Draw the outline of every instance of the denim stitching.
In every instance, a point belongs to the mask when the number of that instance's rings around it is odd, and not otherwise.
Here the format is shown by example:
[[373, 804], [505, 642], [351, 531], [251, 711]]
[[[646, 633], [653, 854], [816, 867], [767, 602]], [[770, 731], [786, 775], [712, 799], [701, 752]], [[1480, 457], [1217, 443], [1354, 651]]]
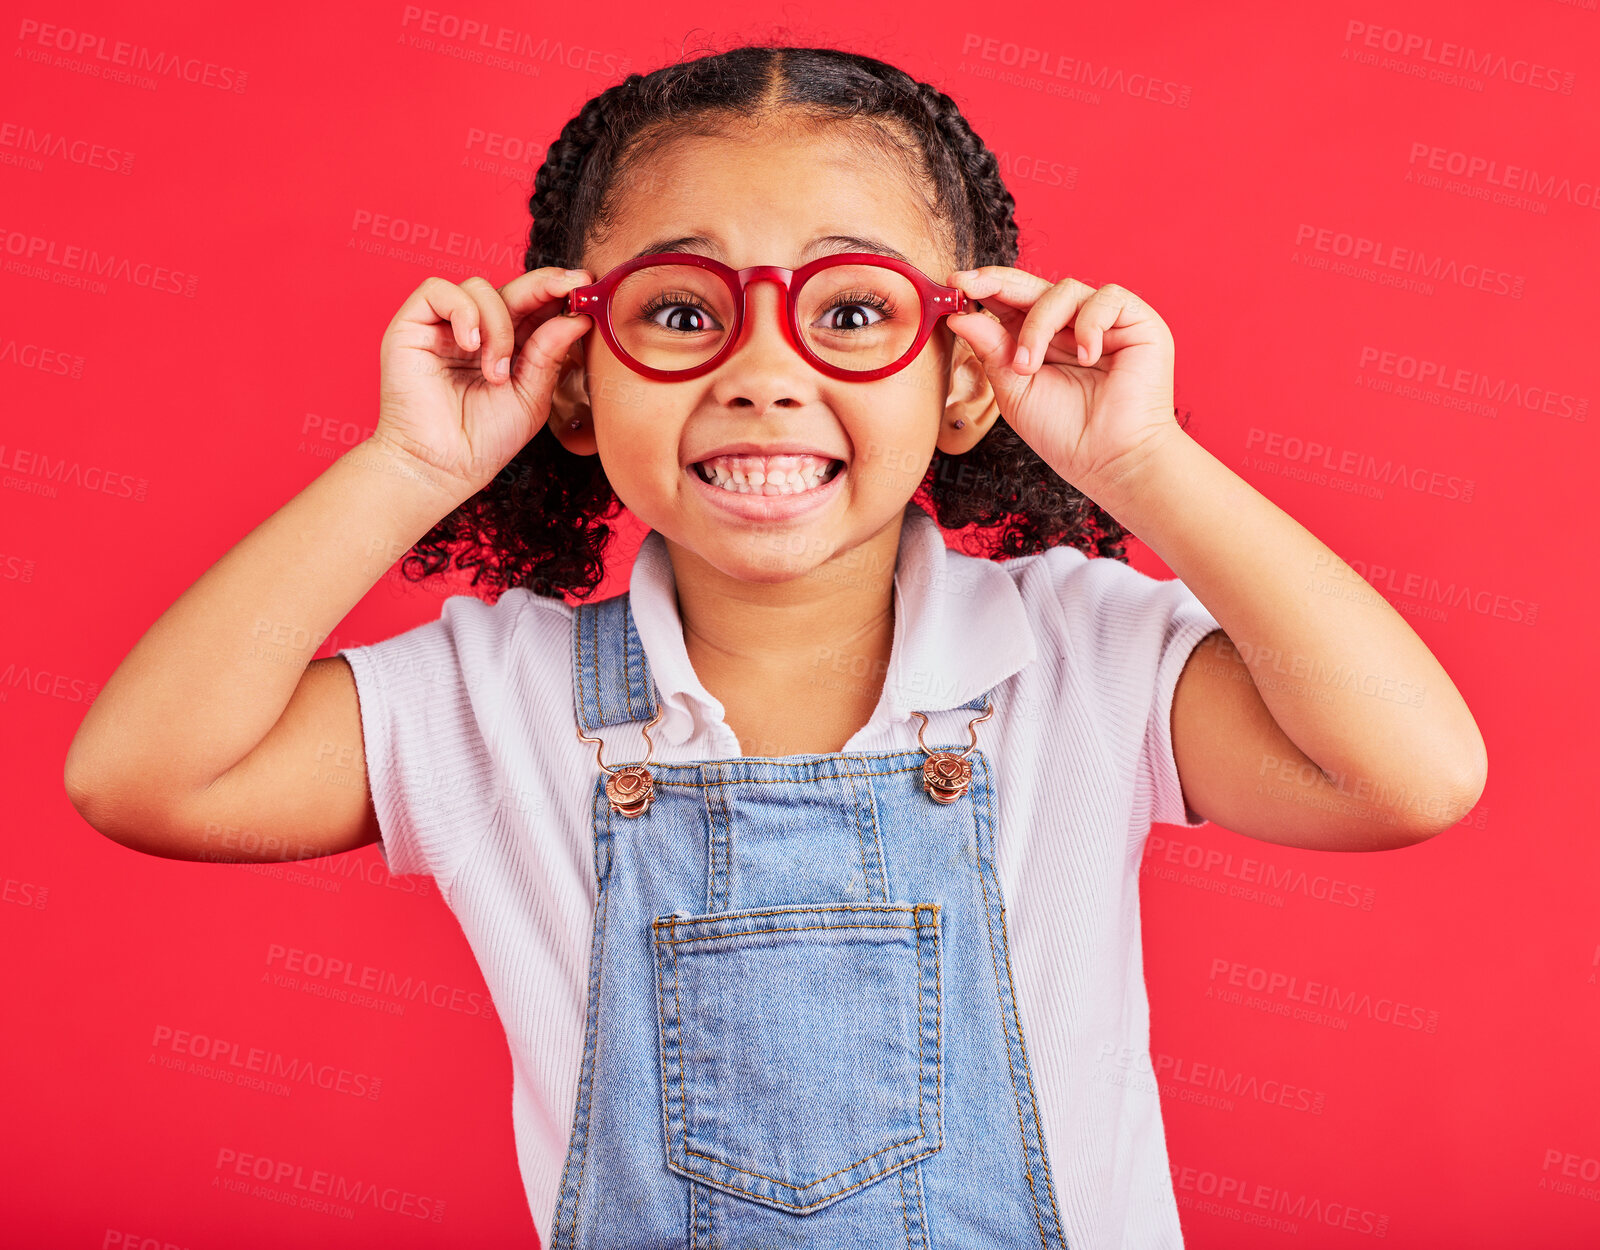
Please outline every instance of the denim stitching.
[[[598, 949], [593, 957], [590, 1015], [592, 1027], [586, 1030], [585, 1052], [581, 1069], [579, 1103], [583, 1113], [584, 1135], [583, 1144], [577, 1153], [585, 1161], [580, 1164], [576, 1187], [571, 1197], [571, 1223], [568, 1227], [568, 1246], [574, 1244], [583, 1177], [586, 1170], [588, 1133], [592, 1120], [592, 1101], [594, 1054], [598, 1047], [599, 988], [602, 980], [605, 927], [604, 919], [609, 899], [609, 891], [604, 891], [600, 900], [597, 922]], [[561, 1243], [561, 1206], [566, 1205], [567, 1175], [575, 1155], [569, 1150], [561, 1181], [562, 1202], [558, 1204], [551, 1245], [559, 1247]]]
[[869, 899], [872, 897], [872, 885], [868, 877], [865, 844], [860, 819], [860, 799], [853, 778], [847, 777], [852, 814], [858, 839], [861, 860], [863, 889]]
[[1035, 1205], [1035, 1213], [1042, 1245], [1048, 1246], [1038, 1202], [1031, 1164], [1028, 1154], [1028, 1144], [1010, 1039], [1010, 1026], [1006, 1016], [1004, 996], [1000, 986], [998, 954], [994, 944], [994, 915], [980, 848], [979, 873], [985, 899], [987, 925], [991, 950], [991, 961], [996, 983], [997, 1003], [1006, 1044], [1006, 1051], [1016, 1105], [1019, 1129], [1022, 1141], [1024, 1170]]
[[[1003, 894], [996, 876], [996, 890], [1001, 927], [1002, 946], [1005, 952], [1007, 981], [1016, 1028], [1018, 1042], [1021, 1049], [1023, 1068], [1030, 1094], [1030, 1108], [1037, 1137], [1040, 1166], [1051, 1203], [1058, 1239], [1064, 1241], [1060, 1227], [1060, 1218], [1047, 1156], [1044, 1151], [1043, 1130], [1038, 1118], [1037, 1097], [1033, 1085], [1020, 1016], [1020, 1007], [1017, 1003], [1010, 959]], [[995, 826], [993, 815], [993, 788], [990, 782], [987, 760], [982, 760], [985, 796], [991, 834]]]
[[929, 1250], [928, 1223], [924, 1197], [924, 1187], [922, 1181], [922, 1174], [920, 1168], [915, 1170], [915, 1191], [919, 1212], [923, 1250]]
[[691, 1174], [716, 1187], [763, 1202], [798, 1211], [811, 1210], [863, 1187], [870, 1182], [899, 1168], [903, 1168], [936, 1152], [941, 1146], [936, 1146], [892, 1164], [864, 1178], [860, 1181], [830, 1194], [823, 1195], [815, 1201], [803, 1204], [792, 1203], [742, 1188], [733, 1182], [722, 1181], [715, 1177], [696, 1172]]
[[905, 1191], [905, 1178], [907, 1169], [901, 1168], [898, 1175], [902, 1207], [903, 1224], [906, 1234], [907, 1250], [914, 1250], [907, 1209]]
[[[920, 763], [903, 768], [893, 768], [879, 771], [831, 773], [816, 777], [801, 778], [785, 777], [763, 778], [728, 778], [712, 781], [702, 779], [698, 780], [675, 781], [656, 776], [654, 780], [655, 788], [666, 786], [691, 789], [701, 786], [715, 786], [772, 784], [789, 785], [814, 784], [824, 781], [847, 777], [891, 776], [911, 772], [921, 773], [923, 767]], [[685, 767], [685, 765], [663, 765], [664, 768]], [[716, 761], [722, 764], [729, 761]]]
[[724, 908], [728, 906], [732, 896], [732, 883], [731, 879], [733, 867], [732, 844], [734, 835], [732, 827], [731, 812], [728, 807], [726, 789], [718, 792], [718, 800], [724, 814], [724, 872], [722, 884], [722, 894], [719, 905]]
[[[887, 851], [878, 822], [878, 814], [875, 792], [869, 783], [868, 787], [869, 811], [872, 827], [875, 851], [884, 898], [890, 898], [889, 882], [887, 871]], [[863, 765], [867, 761], [862, 760]]]
[[[585, 1050], [580, 1071], [580, 1089], [574, 1119], [582, 1110], [585, 1135], [582, 1153], [586, 1161], [587, 1134], [592, 1115], [593, 1058], [598, 1042], [599, 981], [603, 970], [604, 919], [609, 893], [597, 878], [598, 899], [595, 934], [591, 944], [598, 946], [591, 954], [590, 999], [586, 1013]], [[568, 1172], [574, 1159], [570, 1146], [563, 1169], [561, 1184], [562, 1199], [558, 1204], [552, 1239], [553, 1244], [560, 1245], [561, 1208], [565, 1204]], [[569, 1240], [575, 1233], [578, 1193], [574, 1192], [571, 1200], [573, 1224], [569, 1231]], [[597, 784], [594, 804], [598, 808], [599, 788]], [[581, 1178], [578, 1187], [581, 1192]]]
[[629, 618], [631, 611], [625, 598], [620, 630], [613, 631], [621, 636], [622, 654], [622, 669], [623, 679], [621, 683], [629, 722], [637, 719], [634, 711], [633, 694], [633, 674], [631, 664], [631, 649], [629, 637]]
[[[661, 1064], [663, 1133], [670, 1159], [671, 1122], [670, 1099], [667, 1082], [668, 1063], [666, 1056], [666, 1036], [670, 1028], [675, 1031], [678, 1025], [675, 1018], [669, 1027], [661, 983], [662, 963], [658, 953], [655, 963], [655, 976], [660, 1016], [659, 1045]], [[681, 1043], [678, 1051], [681, 1057]], [[691, 1211], [692, 1207], [692, 1190], [691, 1186]]]
[[[827, 929], [891, 929], [914, 931], [917, 936], [917, 975], [918, 997], [917, 1022], [919, 1062], [919, 1136], [890, 1145], [803, 1186], [751, 1170], [737, 1167], [713, 1156], [689, 1148], [687, 1144], [687, 1121], [688, 1109], [682, 1055], [682, 1013], [679, 986], [681, 980], [675, 945], [709, 938], [655, 938], [656, 945], [673, 947], [675, 1005], [673, 1028], [678, 1041], [678, 1064], [684, 1154], [705, 1160], [735, 1172], [765, 1180], [797, 1194], [853, 1169], [885, 1153], [928, 1138], [923, 1109], [925, 1077], [926, 1043], [923, 1036], [922, 982], [925, 962], [923, 929], [919, 919], [914, 925], [823, 925], [789, 929], [763, 929], [712, 936], [740, 936]], [[936, 924], [929, 932], [935, 958], [936, 979], [939, 987], [936, 1002], [940, 1056], [942, 1052], [942, 1006], [941, 945]], [[942, 1130], [938, 1140], [929, 1150], [893, 1164], [856, 1184], [824, 1197], [820, 1201], [843, 1195], [878, 1177], [937, 1151], [943, 1145]], [[800, 1210], [814, 1208], [818, 1203], [792, 1204], [692, 1170], [690, 1175], [701, 1176], [711, 1182], [728, 1186], [745, 1195]], [[931, 911], [937, 921], [938, 905], [921, 904], [910, 907], [911, 912]], [[675, 930], [678, 922], [673, 917], [653, 922], [656, 928], [666, 925]], [[845, 907], [839, 910], [907, 910], [901, 909]], [[660, 962], [657, 958], [658, 999], [664, 999], [660, 986]], [[663, 1047], [663, 1083], [664, 1106], [666, 1097], [665, 1079], [666, 1061]], [[942, 1062], [939, 1074], [942, 1101]], [[691, 1171], [686, 1162], [683, 1170]]]
[[845, 925], [822, 925], [746, 930], [677, 939], [655, 939], [659, 945], [674, 945], [695, 942], [705, 942], [740, 936], [760, 936], [771, 933], [787, 933], [813, 931], [863, 930], [911, 931], [912, 927], [905, 925], [883, 925], [849, 924]]
[[[767, 910], [724, 914], [730, 918], [737, 916], [740, 920], [777, 915], [814, 912], [854, 911], [889, 912], [906, 913], [910, 922], [901, 926], [885, 926], [892, 927], [916, 928], [915, 921], [911, 915], [917, 907], [928, 905], [906, 904], [874, 905], [824, 904], [799, 904], [780, 906]], [[711, 920], [714, 916], [686, 918], [676, 917], [661, 917], [652, 921], [655, 927], [669, 926], [673, 927], [703, 924]]]
[[[942, 1001], [942, 943], [939, 938], [939, 911], [935, 906], [933, 936], [935, 960], [936, 1002], [936, 1072], [938, 1080], [937, 1102], [940, 1114], [940, 1145], [943, 1141], [942, 1101], [943, 1087]], [[919, 1114], [920, 1112], [920, 1090], [919, 1092]]]
[[675, 1008], [674, 1023], [678, 1046], [678, 1058], [677, 1065], [680, 1082], [680, 1117], [682, 1125], [685, 1152], [687, 1148], [687, 1132], [688, 1106], [684, 1084], [684, 1069], [681, 1002], [680, 993], [681, 976], [675, 944], [670, 952], [673, 957], [674, 991]]
[[[605, 714], [601, 701], [600, 688], [598, 609], [590, 605], [585, 613], [590, 632], [591, 642], [585, 667], [593, 677], [596, 718], [603, 719]], [[593, 730], [585, 724], [585, 732], [593, 735]]]

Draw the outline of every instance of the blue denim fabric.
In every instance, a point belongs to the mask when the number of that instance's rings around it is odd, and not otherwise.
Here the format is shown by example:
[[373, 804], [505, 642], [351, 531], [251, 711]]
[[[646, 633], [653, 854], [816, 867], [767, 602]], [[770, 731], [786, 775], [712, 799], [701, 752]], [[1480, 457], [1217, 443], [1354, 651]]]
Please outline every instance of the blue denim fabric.
[[[548, 1243], [557, 1250], [598, 1247], [750, 1250], [775, 1246], [980, 1249], [1034, 1245], [1066, 1250], [1014, 996], [1001, 895], [994, 865], [995, 799], [991, 765], [980, 746], [971, 750], [972, 788], [951, 805], [937, 804], [921, 787], [922, 751], [864, 752], [652, 764], [656, 799], [640, 817], [612, 815], [597, 768], [593, 801], [597, 895], [582, 1068], [569, 1148]], [[574, 608], [574, 696], [583, 733], [652, 718], [658, 706], [626, 594]]]

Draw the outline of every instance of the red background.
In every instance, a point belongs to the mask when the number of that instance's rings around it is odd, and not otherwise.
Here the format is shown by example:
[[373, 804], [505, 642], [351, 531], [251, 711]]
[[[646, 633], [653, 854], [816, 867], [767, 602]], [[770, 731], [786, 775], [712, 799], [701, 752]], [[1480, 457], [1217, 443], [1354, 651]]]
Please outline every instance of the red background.
[[[519, 271], [531, 177], [561, 125], [603, 87], [713, 41], [833, 44], [884, 57], [950, 92], [1003, 162], [1023, 226], [1024, 269], [1131, 286], [1159, 309], [1179, 341], [1177, 395], [1196, 439], [1353, 563], [1409, 618], [1468, 699], [1490, 748], [1490, 781], [1479, 807], [1454, 830], [1398, 853], [1334, 856], [1278, 847], [1218, 829], [1153, 829], [1143, 890], [1153, 1045], [1186, 1241], [1193, 1247], [1353, 1246], [1574, 1247], [1600, 1245], [1599, 924], [1591, 710], [1595, 696], [1592, 481], [1600, 16], [1590, 4], [1340, 6], [918, 6], [792, 5], [756, 20], [734, 4], [535, 6], [476, 0], [456, 9], [290, 3], [160, 15], [102, 3], [32, 10], [1, 29], [0, 377], [3, 381], [0, 707], [10, 779], [0, 869], [3, 1000], [0, 1243], [22, 1246], [528, 1245], [534, 1234], [513, 1158], [507, 1047], [496, 1020], [411, 1002], [401, 1015], [315, 998], [264, 979], [280, 946], [483, 992], [471, 952], [429, 880], [387, 878], [377, 851], [266, 869], [164, 861], [123, 850], [86, 826], [64, 795], [61, 763], [87, 702], [161, 610], [374, 423], [378, 339], [399, 303], [429, 274], [507, 281]], [[348, 1218], [226, 1190], [226, 1150], [410, 1191], [437, 1220], [360, 1207]], [[376, 1098], [296, 1082], [282, 1095], [161, 1066], [178, 1029], [380, 1080]], [[1354, 1009], [1325, 1025], [1219, 998], [1218, 960], [1420, 1006], [1427, 1028], [1396, 1026]], [[438, 614], [441, 595], [383, 580], [318, 652], [384, 638]], [[447, 17], [523, 32], [534, 46], [511, 70], [472, 62], [474, 41], [422, 29]], [[1314, 1109], [1206, 1092], [1199, 1064], [1306, 1090]], [[1430, 491], [1331, 470], [1346, 450], [1402, 462], [1459, 484]], [[1403, 379], [1417, 361], [1477, 372], [1501, 391], [1465, 408], [1446, 386]], [[118, 40], [212, 73], [106, 77]], [[165, 270], [77, 287], [76, 245]], [[366, 214], [418, 223], [429, 233], [397, 257]], [[458, 230], [500, 259], [464, 268], [432, 240]], [[1431, 577], [1479, 596], [1435, 613], [1416, 584]], [[1408, 288], [1400, 248], [1443, 262]], [[1232, 893], [1243, 877], [1280, 874], [1265, 899]], [[1450, 44], [1487, 60], [1452, 80]], [[29, 22], [71, 29], [72, 54]], [[1493, 166], [1454, 174], [1430, 165], [1479, 158]], [[1136, 566], [1167, 577], [1152, 551], [1135, 546]], [[636, 532], [603, 593], [621, 589]], [[1350, 240], [1378, 253], [1343, 269]], [[1265, 1185], [1288, 1208], [1253, 1205]]]

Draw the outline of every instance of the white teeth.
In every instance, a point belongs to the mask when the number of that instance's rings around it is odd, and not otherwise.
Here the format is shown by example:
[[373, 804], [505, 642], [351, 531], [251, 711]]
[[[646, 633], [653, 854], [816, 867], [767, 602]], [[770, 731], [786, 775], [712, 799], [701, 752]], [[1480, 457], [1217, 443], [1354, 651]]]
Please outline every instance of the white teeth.
[[701, 462], [694, 467], [704, 480], [705, 470], [710, 472], [712, 483], [732, 493], [755, 494], [770, 496], [800, 493], [814, 488], [828, 480], [828, 468], [836, 462], [810, 456], [786, 456], [787, 466], [770, 462], [763, 463], [751, 457], [719, 457], [717, 462]]

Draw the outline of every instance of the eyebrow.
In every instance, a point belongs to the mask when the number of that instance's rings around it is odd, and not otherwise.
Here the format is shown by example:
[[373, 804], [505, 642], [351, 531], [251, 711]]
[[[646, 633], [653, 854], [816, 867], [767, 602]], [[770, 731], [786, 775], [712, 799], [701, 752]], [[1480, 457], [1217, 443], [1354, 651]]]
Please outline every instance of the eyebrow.
[[[858, 236], [836, 235], [818, 236], [805, 246], [801, 254], [801, 264], [820, 254], [847, 251], [869, 252], [886, 256], [910, 263], [909, 257], [900, 251], [880, 241]], [[724, 259], [723, 249], [715, 240], [703, 235], [690, 235], [659, 240], [636, 252], [631, 259], [656, 254], [681, 251], [707, 254], [717, 259]]]

